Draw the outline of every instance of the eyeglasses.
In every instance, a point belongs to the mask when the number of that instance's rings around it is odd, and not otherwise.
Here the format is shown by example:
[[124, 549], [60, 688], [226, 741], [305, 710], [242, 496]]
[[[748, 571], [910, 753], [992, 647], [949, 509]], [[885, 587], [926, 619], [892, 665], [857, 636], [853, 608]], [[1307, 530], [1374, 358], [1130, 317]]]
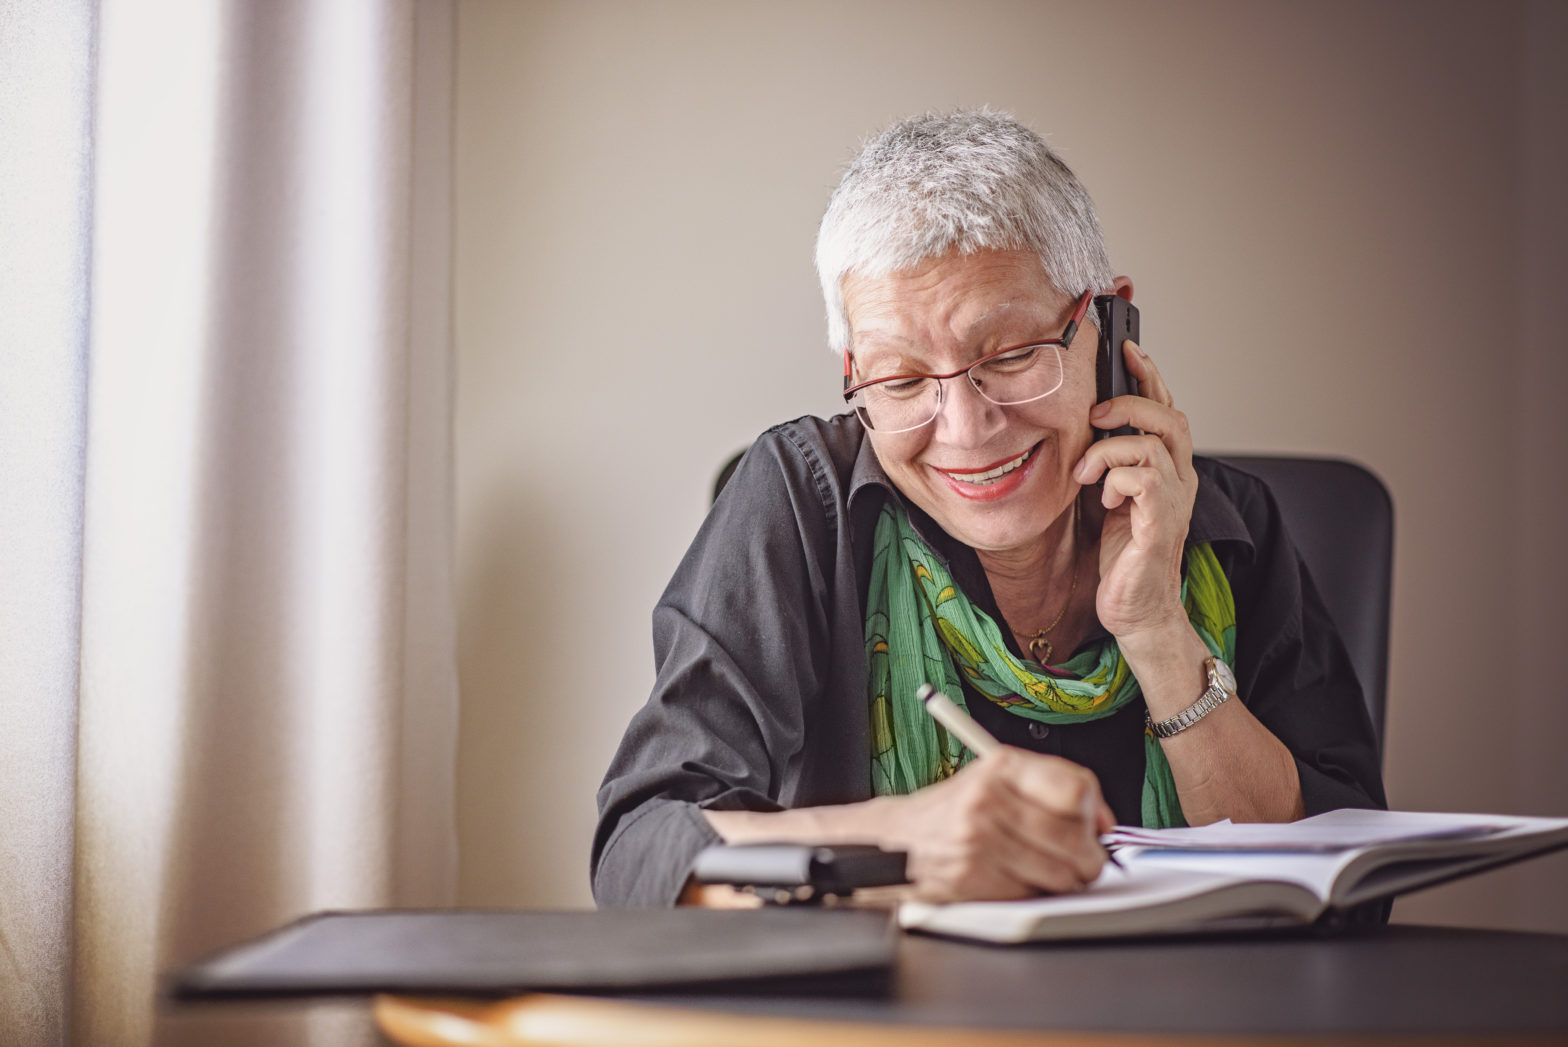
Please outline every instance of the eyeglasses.
[[1081, 296], [1060, 338], [1007, 348], [985, 355], [964, 368], [945, 374], [906, 373], [883, 376], [852, 384], [852, 359], [847, 348], [844, 355], [844, 395], [867, 428], [883, 433], [898, 433], [918, 428], [934, 420], [943, 406], [945, 382], [963, 375], [984, 399], [999, 406], [1011, 406], [1041, 399], [1059, 390], [1065, 376], [1060, 350], [1069, 346], [1092, 300], [1092, 289]]

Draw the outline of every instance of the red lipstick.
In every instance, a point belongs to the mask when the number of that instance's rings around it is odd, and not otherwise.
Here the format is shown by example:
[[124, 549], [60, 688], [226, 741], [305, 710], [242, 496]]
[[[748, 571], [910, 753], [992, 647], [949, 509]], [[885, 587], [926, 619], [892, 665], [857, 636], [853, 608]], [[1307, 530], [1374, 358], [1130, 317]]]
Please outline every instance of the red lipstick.
[[944, 469], [931, 467], [952, 491], [967, 500], [979, 502], [993, 502], [1004, 498], [1018, 490], [1032, 472], [1036, 462], [1040, 445], [1038, 444], [1024, 452], [1029, 456], [1022, 464], [992, 482], [980, 484], [965, 481], [956, 477], [981, 474], [993, 471], [1017, 459], [1020, 455], [1014, 455], [987, 466], [971, 469]]

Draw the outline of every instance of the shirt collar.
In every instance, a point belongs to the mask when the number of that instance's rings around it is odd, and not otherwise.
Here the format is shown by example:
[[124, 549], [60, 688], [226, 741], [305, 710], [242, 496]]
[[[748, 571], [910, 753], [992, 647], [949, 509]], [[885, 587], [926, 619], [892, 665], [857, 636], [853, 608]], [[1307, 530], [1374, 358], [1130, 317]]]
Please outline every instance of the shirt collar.
[[895, 490], [891, 480], [881, 465], [868, 436], [862, 426], [860, 445], [851, 472], [847, 500], [852, 510], [858, 501], [863, 497], [862, 492], [869, 487], [879, 487], [889, 491]]
[[1228, 496], [1215, 483], [1205, 482], [1200, 471], [1200, 480], [1188, 529], [1187, 545], [1216, 542], [1233, 541], [1243, 544], [1250, 555], [1255, 549], [1253, 539], [1238, 509]]

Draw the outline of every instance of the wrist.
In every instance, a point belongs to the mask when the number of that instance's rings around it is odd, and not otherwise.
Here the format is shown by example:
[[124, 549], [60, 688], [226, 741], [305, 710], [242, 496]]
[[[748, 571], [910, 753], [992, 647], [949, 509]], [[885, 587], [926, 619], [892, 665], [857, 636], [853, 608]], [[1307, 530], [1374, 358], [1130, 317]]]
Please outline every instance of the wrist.
[[1205, 662], [1211, 653], [1188, 621], [1184, 619], [1174, 625], [1117, 638], [1118, 644], [1130, 670], [1137, 679], [1150, 715], [1156, 721], [1168, 718], [1191, 704], [1202, 694], [1208, 683]]
[[1156, 721], [1151, 716], [1146, 719], [1146, 726], [1160, 739], [1170, 739], [1194, 726], [1235, 695], [1236, 687], [1234, 676], [1227, 663], [1216, 657], [1208, 657], [1204, 663], [1207, 685], [1199, 698], [1175, 715], [1162, 721]]

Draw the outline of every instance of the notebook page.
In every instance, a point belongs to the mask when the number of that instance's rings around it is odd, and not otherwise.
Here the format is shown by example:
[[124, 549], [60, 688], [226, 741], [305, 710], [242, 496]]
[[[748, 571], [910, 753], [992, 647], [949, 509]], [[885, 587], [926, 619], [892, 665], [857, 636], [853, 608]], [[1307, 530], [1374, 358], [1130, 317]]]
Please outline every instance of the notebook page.
[[1229, 820], [1199, 827], [1156, 829], [1120, 826], [1102, 838], [1112, 844], [1228, 851], [1241, 850], [1300, 851], [1331, 852], [1393, 842], [1474, 837], [1492, 834], [1509, 828], [1515, 819], [1495, 815], [1439, 814], [1343, 809], [1288, 823], [1234, 823]]

